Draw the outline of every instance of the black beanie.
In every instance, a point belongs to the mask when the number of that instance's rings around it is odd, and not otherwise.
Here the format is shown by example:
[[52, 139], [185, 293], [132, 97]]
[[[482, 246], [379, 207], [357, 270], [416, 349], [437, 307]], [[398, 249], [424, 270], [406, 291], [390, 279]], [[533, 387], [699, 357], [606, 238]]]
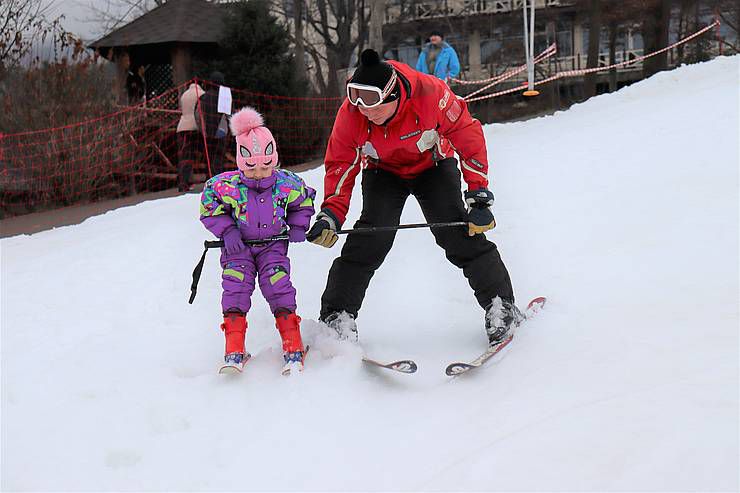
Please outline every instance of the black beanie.
[[382, 90], [390, 80], [394, 71], [393, 67], [389, 64], [381, 60], [379, 55], [375, 50], [367, 49], [360, 54], [360, 62], [351, 79], [350, 82], [377, 87]]
[[225, 79], [224, 74], [219, 71], [212, 71], [209, 77], [211, 81], [221, 85], [225, 85]]

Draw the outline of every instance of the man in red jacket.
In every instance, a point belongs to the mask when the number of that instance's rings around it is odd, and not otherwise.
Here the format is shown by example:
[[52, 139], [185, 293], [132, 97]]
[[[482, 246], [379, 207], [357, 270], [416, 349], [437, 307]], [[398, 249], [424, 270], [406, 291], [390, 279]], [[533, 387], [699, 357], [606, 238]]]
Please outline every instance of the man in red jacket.
[[[325, 188], [322, 209], [307, 236], [310, 241], [330, 248], [337, 240], [336, 232], [345, 220], [356, 176], [362, 171], [363, 210], [354, 227], [397, 226], [407, 197], [413, 193], [429, 223], [468, 221], [468, 229], [461, 227], [432, 228], [436, 243], [444, 249], [448, 260], [463, 270], [479, 304], [486, 310], [485, 325], [490, 344], [504, 340], [511, 327], [520, 321], [520, 313], [515, 305], [510, 278], [495, 245], [482, 234], [496, 226], [492, 211], [493, 195], [488, 189], [488, 164], [486, 144], [480, 122], [472, 118], [464, 101], [455, 95], [444, 82], [395, 61], [382, 61], [374, 50], [365, 50], [361, 56], [360, 64], [347, 84], [347, 99], [339, 109], [329, 141], [325, 159]], [[331, 267], [322, 301], [320, 319], [335, 330], [343, 338], [357, 339], [356, 319], [371, 278], [382, 263], [393, 244], [395, 231], [349, 235], [340, 255]], [[460, 193], [462, 177], [453, 152], [460, 156], [462, 175], [468, 187], [464, 204]]]

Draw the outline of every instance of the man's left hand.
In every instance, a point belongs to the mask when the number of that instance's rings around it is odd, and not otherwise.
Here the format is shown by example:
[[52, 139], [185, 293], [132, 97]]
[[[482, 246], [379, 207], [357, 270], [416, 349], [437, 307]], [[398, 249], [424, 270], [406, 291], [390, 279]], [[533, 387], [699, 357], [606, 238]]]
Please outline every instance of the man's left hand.
[[479, 189], [474, 191], [469, 191], [465, 193], [465, 200], [468, 207], [468, 216], [469, 236], [483, 233], [492, 229], [496, 226], [495, 219], [490, 209], [494, 201], [494, 196], [488, 189]]

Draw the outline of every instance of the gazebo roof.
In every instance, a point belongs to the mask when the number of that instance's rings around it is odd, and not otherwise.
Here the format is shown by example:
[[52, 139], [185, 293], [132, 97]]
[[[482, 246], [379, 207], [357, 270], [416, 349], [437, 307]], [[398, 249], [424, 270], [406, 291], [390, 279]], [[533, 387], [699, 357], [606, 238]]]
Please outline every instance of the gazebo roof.
[[104, 37], [90, 44], [91, 48], [105, 48], [177, 42], [206, 43], [215, 43], [219, 41], [223, 34], [226, 5], [209, 2], [205, 0], [168, 0], [167, 2], [134, 20]]

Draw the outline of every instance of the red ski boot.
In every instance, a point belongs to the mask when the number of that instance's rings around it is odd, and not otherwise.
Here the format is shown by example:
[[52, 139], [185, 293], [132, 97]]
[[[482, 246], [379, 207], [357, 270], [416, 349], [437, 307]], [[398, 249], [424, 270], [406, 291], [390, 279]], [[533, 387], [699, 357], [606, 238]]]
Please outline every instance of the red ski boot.
[[225, 349], [224, 364], [219, 368], [219, 373], [240, 373], [243, 369], [244, 365], [251, 356], [245, 350], [245, 340], [247, 325], [246, 316], [241, 313], [228, 312], [224, 316], [224, 322], [221, 327], [225, 334]]
[[301, 319], [295, 312], [289, 311], [278, 311], [275, 315], [277, 328], [281, 336], [284, 360], [284, 364], [282, 372], [285, 376], [295, 370], [299, 372], [303, 370], [305, 352], [300, 331], [300, 323]]

